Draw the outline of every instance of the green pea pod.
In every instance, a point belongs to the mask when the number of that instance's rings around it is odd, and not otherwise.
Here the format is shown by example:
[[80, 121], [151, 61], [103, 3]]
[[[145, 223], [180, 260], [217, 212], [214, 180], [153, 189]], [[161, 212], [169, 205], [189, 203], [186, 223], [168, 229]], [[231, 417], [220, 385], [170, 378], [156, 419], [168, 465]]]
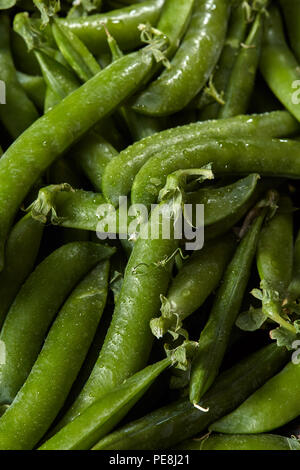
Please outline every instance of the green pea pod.
[[211, 386], [217, 375], [228, 345], [229, 338], [236, 319], [239, 312], [250, 275], [251, 267], [255, 254], [261, 228], [266, 212], [264, 209], [262, 213], [257, 217], [242, 240], [225, 272], [224, 278], [216, 296], [213, 307], [206, 325], [200, 336], [199, 345], [196, 356], [192, 364], [190, 388], [190, 402], [197, 405], [203, 395]]
[[229, 138], [215, 139], [211, 137], [207, 139], [197, 139], [183, 146], [179, 144], [153, 156], [144, 165], [135, 178], [131, 193], [132, 203], [142, 203], [147, 206], [156, 202], [159, 192], [165, 184], [167, 176], [178, 169], [193, 168], [198, 168], [211, 163], [214, 174], [219, 175], [227, 174], [234, 175], [257, 173], [263, 176], [280, 176], [298, 179], [300, 175], [300, 146], [298, 141], [260, 138]]
[[167, 293], [167, 297], [162, 299], [161, 316], [151, 320], [150, 326], [153, 334], [159, 339], [169, 331], [181, 333], [182, 321], [198, 309], [219, 284], [224, 270], [233, 251], [234, 243], [233, 237], [229, 236], [211, 242], [206, 243], [202, 250], [194, 252], [188, 260], [183, 265], [176, 276], [173, 280]]
[[257, 115], [240, 116], [223, 120], [217, 120], [206, 122], [199, 122], [171, 129], [165, 130], [142, 140], [123, 150], [117, 158], [110, 162], [104, 172], [102, 189], [105, 196], [110, 202], [117, 206], [119, 202], [119, 196], [124, 196], [128, 195], [131, 189], [134, 178], [146, 162], [154, 155], [163, 151], [170, 146], [182, 144], [184, 148], [192, 141], [196, 139], [205, 138], [210, 135], [217, 139], [226, 136], [245, 137], [245, 135], [256, 137], [282, 137], [296, 133], [299, 127], [295, 119], [287, 112], [276, 111], [274, 112]]
[[16, 138], [39, 117], [38, 113], [34, 105], [27, 95], [22, 87], [19, 83], [10, 50], [10, 25], [8, 16], [4, 15], [1, 15], [0, 20], [0, 35], [1, 39], [0, 54], [0, 78], [6, 85], [5, 90], [6, 100], [6, 104], [0, 103], [0, 119], [13, 138]]
[[238, 115], [243, 114], [247, 111], [249, 102], [254, 86], [255, 79], [259, 63], [261, 48], [263, 29], [263, 18], [261, 13], [258, 13], [244, 44], [242, 46], [234, 65], [225, 91], [224, 98], [225, 103], [220, 109], [218, 117], [221, 118], [226, 118]]
[[52, 32], [58, 47], [65, 59], [83, 82], [88, 80], [101, 71], [101, 67], [93, 56], [79, 38], [70, 30], [56, 20], [53, 21], [52, 28]]
[[105, 437], [92, 449], [96, 450], [124, 450], [167, 449], [204, 431], [210, 423], [226, 413], [228, 409], [233, 409], [241, 403], [263, 383], [271, 377], [288, 361], [288, 354], [284, 348], [278, 348], [274, 343], [254, 353], [221, 375], [211, 389], [203, 398], [200, 403], [203, 408], [210, 408], [207, 412], [201, 411], [193, 406], [187, 398], [168, 405], [153, 412], [133, 422], [128, 424]]
[[294, 115], [296, 119], [300, 120], [300, 114], [298, 102], [299, 91], [298, 91], [300, 76], [299, 65], [295, 57], [287, 45], [284, 34], [280, 12], [273, 4], [268, 11], [268, 15], [265, 20], [266, 25], [264, 33], [263, 45], [261, 54], [260, 69], [265, 80], [272, 91], [282, 104]]
[[[38, 443], [50, 426], [61, 408], [79, 371], [94, 336], [106, 302], [109, 271], [109, 261], [104, 261], [95, 267], [77, 286], [66, 301], [50, 329], [41, 352], [37, 358], [24, 384], [18, 393], [13, 403], [0, 421], [0, 449], [31, 449]], [[51, 393], [49, 393], [49, 383], [51, 387]]]
[[19, 82], [25, 91], [28, 96], [33, 102], [37, 107], [38, 109], [42, 110], [44, 106], [46, 88], [44, 80], [41, 76], [30, 75], [17, 71], [17, 78]]
[[287, 28], [287, 34], [288, 34], [293, 51], [299, 62], [300, 60], [300, 35], [299, 37], [300, 31], [300, 25], [299, 21], [300, 13], [300, 4], [298, 0], [279, 0], [279, 3], [283, 11]]
[[229, 2], [225, 0], [195, 0], [193, 15], [187, 31], [181, 44], [171, 63], [170, 68], [166, 70], [143, 92], [136, 98], [133, 104], [133, 109], [138, 112], [153, 116], [163, 116], [172, 114], [184, 108], [199, 92], [203, 87], [211, 74], [219, 58], [225, 39], [229, 9]]
[[[4, 247], [7, 235], [16, 211], [35, 180], [63, 153], [99, 121], [113, 111], [116, 107], [136, 90], [153, 65], [154, 58], [153, 45], [125, 56], [98, 74], [68, 96], [61, 102], [35, 122], [30, 128], [26, 130], [18, 140], [13, 143], [0, 160], [0, 178], [3, 183], [0, 188], [0, 270], [2, 270], [4, 262], [3, 255]], [[156, 46], [160, 50], [165, 48], [165, 41], [161, 40]], [[101, 106], [98, 105], [101, 99]]]
[[202, 440], [191, 440], [178, 446], [177, 449], [192, 450], [207, 450], [211, 451], [220, 450], [276, 450], [300, 450], [300, 444], [298, 440], [294, 438], [289, 438], [272, 434], [262, 434], [260, 435], [234, 435], [230, 436], [226, 435], [211, 435], [207, 438]]
[[282, 371], [273, 377], [254, 393], [235, 410], [231, 413], [213, 424], [210, 428], [214, 431], [233, 434], [251, 434], [271, 431], [282, 426], [297, 417], [300, 413], [299, 401], [297, 398], [299, 393], [300, 375], [300, 367], [297, 350], [293, 356], [295, 363], [289, 362]]
[[294, 258], [293, 267], [292, 280], [289, 286], [288, 290], [289, 294], [288, 296], [293, 299], [298, 299], [300, 296], [300, 232], [298, 232], [298, 233], [294, 248]]
[[43, 232], [43, 225], [36, 221], [27, 215], [19, 220], [12, 229], [7, 241], [6, 250], [6, 264], [4, 269], [0, 274], [0, 296], [1, 300], [0, 313], [0, 329], [10, 307], [20, 288], [25, 280], [32, 270], [37, 256]]
[[166, 368], [172, 364], [171, 359], [165, 359], [157, 363], [149, 366], [134, 375], [98, 400], [81, 413], [79, 416], [65, 426], [56, 434], [42, 445], [38, 450], [88, 450], [101, 438], [107, 434], [127, 413], [143, 395], [154, 381]]
[[[29, 277], [19, 292], [6, 317], [0, 336], [0, 342], [3, 346], [5, 354], [0, 367], [0, 403], [11, 403], [26, 379], [33, 365], [40, 350], [45, 335], [55, 315], [67, 296], [72, 290], [76, 284], [95, 264], [108, 257], [114, 252], [113, 248], [106, 247], [88, 242], [74, 242], [57, 249], [42, 262]], [[56, 266], [60, 266], [59, 272]]]
[[16, 3], [16, 0], [1, 0], [0, 3], [0, 10], [8, 9], [13, 7]]

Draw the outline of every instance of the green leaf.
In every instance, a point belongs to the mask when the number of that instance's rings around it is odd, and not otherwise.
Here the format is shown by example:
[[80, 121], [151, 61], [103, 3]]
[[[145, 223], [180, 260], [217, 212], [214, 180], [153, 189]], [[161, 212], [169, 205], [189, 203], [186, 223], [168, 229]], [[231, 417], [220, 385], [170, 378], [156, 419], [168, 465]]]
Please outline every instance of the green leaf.
[[258, 308], [256, 309], [251, 306], [249, 310], [244, 312], [240, 314], [236, 321], [236, 326], [242, 330], [245, 331], [253, 331], [257, 330], [264, 324], [268, 317], [267, 316], [262, 310], [263, 309]]
[[276, 340], [277, 344], [279, 347], [283, 346], [287, 348], [288, 350], [292, 350], [293, 348], [293, 342], [297, 339], [297, 335], [289, 331], [285, 328], [281, 326], [277, 328], [271, 331], [270, 330], [270, 335], [271, 339]]
[[0, 0], [0, 10], [3, 10], [11, 8], [16, 4], [16, 0]]

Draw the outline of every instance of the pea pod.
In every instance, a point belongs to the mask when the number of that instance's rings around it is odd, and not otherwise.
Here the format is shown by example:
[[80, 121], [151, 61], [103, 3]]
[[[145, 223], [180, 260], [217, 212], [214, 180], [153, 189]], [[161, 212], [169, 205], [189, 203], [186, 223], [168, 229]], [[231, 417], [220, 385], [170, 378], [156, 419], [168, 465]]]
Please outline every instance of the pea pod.
[[170, 68], [164, 71], [157, 80], [136, 98], [133, 104], [133, 109], [138, 112], [153, 116], [160, 116], [169, 115], [183, 109], [197, 94], [202, 89], [216, 64], [224, 44], [229, 10], [229, 4], [227, 0], [195, 0], [193, 15], [183, 41], [172, 61]]
[[240, 309], [246, 288], [250, 275], [251, 267], [255, 254], [261, 228], [264, 218], [266, 214], [265, 210], [255, 220], [242, 240], [225, 272], [224, 278], [216, 296], [213, 307], [205, 327], [200, 336], [199, 345], [196, 356], [192, 364], [190, 388], [190, 402], [197, 405], [203, 395], [211, 386], [217, 375], [224, 356], [232, 329]]
[[298, 233], [294, 248], [294, 258], [293, 267], [292, 280], [290, 284], [288, 289], [289, 295], [292, 299], [298, 299], [300, 295], [300, 234], [298, 231]]
[[202, 441], [194, 440], [189, 441], [179, 446], [178, 449], [191, 450], [207, 450], [209, 451], [216, 450], [273, 450], [277, 451], [284, 450], [300, 450], [300, 445], [297, 439], [271, 434], [262, 434], [260, 435], [234, 435], [230, 436], [226, 435], [212, 435]]
[[183, 265], [176, 276], [173, 280], [167, 293], [167, 297], [162, 299], [161, 316], [152, 320], [150, 324], [152, 332], [156, 337], [160, 338], [169, 331], [175, 332], [180, 332], [182, 325], [182, 321], [198, 309], [217, 286], [219, 283], [227, 263], [232, 253], [234, 245], [234, 240], [231, 236], [227, 236], [212, 242], [206, 243], [202, 250], [194, 252], [188, 260]]
[[6, 104], [0, 104], [0, 118], [12, 137], [16, 138], [39, 117], [37, 110], [26, 94], [23, 88], [19, 83], [10, 50], [10, 29], [8, 16], [2, 14], [0, 18], [0, 34], [1, 38], [0, 57], [0, 78], [6, 85], [5, 94], [6, 92]]
[[[85, 358], [99, 322], [106, 302], [109, 271], [109, 261], [103, 261], [90, 272], [77, 286], [66, 301], [50, 329], [42, 349], [30, 372], [24, 384], [18, 393], [14, 401], [0, 421], [0, 449], [31, 449], [38, 443], [50, 426], [63, 404]], [[51, 393], [49, 393], [49, 384], [51, 384]]]
[[25, 91], [28, 96], [33, 102], [37, 107], [37, 108], [41, 110], [43, 109], [46, 89], [44, 79], [40, 76], [30, 75], [17, 71], [17, 78], [19, 82]]
[[33, 268], [38, 252], [43, 232], [43, 225], [36, 221], [26, 215], [26, 216], [19, 220], [12, 229], [7, 241], [6, 250], [6, 265], [4, 269], [0, 274], [0, 296], [1, 300], [0, 313], [0, 328], [8, 311], [21, 286]]
[[138, 172], [149, 159], [152, 155], [165, 151], [169, 146], [182, 145], [183, 149], [188, 146], [190, 142], [196, 139], [205, 138], [212, 136], [217, 139], [226, 136], [245, 137], [245, 135], [256, 137], [281, 137], [294, 134], [299, 128], [295, 119], [287, 112], [276, 111], [274, 112], [257, 115], [240, 116], [220, 121], [199, 122], [171, 129], [165, 130], [135, 143], [120, 153], [118, 157], [109, 163], [104, 173], [102, 187], [104, 195], [110, 202], [117, 206], [119, 202], [119, 196], [124, 196], [128, 195], [131, 189], [133, 181]]
[[211, 389], [200, 402], [201, 406], [210, 410], [206, 413], [197, 409], [186, 399], [172, 403], [120, 428], [102, 439], [93, 449], [98, 450], [110, 450], [114, 449], [123, 450], [167, 449], [205, 430], [209, 424], [216, 420], [216, 416], [223, 416], [229, 409], [233, 409], [241, 403], [255, 390], [286, 363], [288, 354], [284, 348], [278, 348], [274, 343], [265, 347], [246, 358], [221, 375]]
[[[1, 332], [0, 339], [5, 349], [5, 360], [0, 367], [0, 402], [5, 404], [12, 402], [15, 396], [25, 381], [34, 363], [39, 352], [45, 335], [55, 315], [67, 296], [79, 280], [96, 264], [103, 259], [107, 258], [115, 251], [111, 248], [87, 242], [75, 242], [63, 246], [52, 253], [41, 263], [29, 277], [19, 292], [7, 315]], [[57, 265], [61, 266], [58, 273]]]
[[265, 80], [272, 91], [282, 104], [300, 121], [300, 113], [298, 103], [298, 92], [297, 88], [300, 77], [299, 65], [295, 57], [288, 47], [284, 35], [282, 22], [278, 8], [273, 4], [268, 11], [261, 55], [260, 65], [260, 69]]
[[[12, 144], [0, 160], [0, 178], [3, 183], [0, 188], [0, 254], [0, 270], [3, 270], [3, 252], [8, 231], [16, 211], [35, 180], [46, 170], [48, 166], [97, 123], [101, 119], [114, 110], [121, 102], [135, 91], [153, 65], [153, 45], [149, 47], [123, 57], [84, 84], [38, 120], [22, 134], [20, 138]], [[166, 47], [164, 41], [158, 44], [158, 49]], [[101, 98], [101, 106], [98, 105]]]
[[300, 12], [300, 4], [298, 0], [279, 0], [279, 3], [283, 11], [287, 28], [287, 31], [293, 51], [299, 62], [300, 60], [300, 48], [299, 44], [300, 38], [299, 34], [300, 30], [299, 18]]

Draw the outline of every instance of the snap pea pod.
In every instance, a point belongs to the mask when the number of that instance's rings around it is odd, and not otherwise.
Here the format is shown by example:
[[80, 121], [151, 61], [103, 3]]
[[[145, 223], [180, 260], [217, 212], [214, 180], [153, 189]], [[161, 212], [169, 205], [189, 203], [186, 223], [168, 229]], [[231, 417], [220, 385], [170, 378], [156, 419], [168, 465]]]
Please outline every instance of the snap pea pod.
[[10, 233], [7, 241], [5, 257], [6, 257], [6, 264], [4, 269], [0, 274], [0, 296], [1, 300], [0, 311], [0, 329], [11, 305], [23, 283], [32, 270], [37, 256], [43, 232], [43, 225], [38, 222], [33, 220], [30, 216], [26, 215], [15, 224]]
[[183, 109], [199, 92], [203, 87], [218, 61], [225, 39], [229, 9], [229, 0], [195, 0], [193, 15], [186, 34], [180, 46], [171, 63], [171, 67], [163, 72], [158, 79], [136, 98], [133, 104], [133, 109], [138, 112], [153, 116], [160, 116], [169, 115]]
[[46, 89], [45, 83], [43, 77], [40, 76], [30, 75], [17, 71], [17, 78], [19, 82], [25, 91], [28, 96], [37, 107], [37, 108], [41, 110], [43, 109]]
[[226, 136], [245, 137], [245, 135], [256, 137], [281, 137], [291, 135], [297, 132], [299, 127], [295, 119], [287, 112], [275, 111], [274, 112], [257, 115], [240, 116], [222, 120], [214, 120], [207, 122], [199, 122], [171, 129], [165, 130], [142, 140], [122, 151], [118, 157], [108, 164], [103, 176], [103, 182], [102, 187], [104, 196], [113, 204], [117, 206], [119, 201], [119, 196], [124, 196], [128, 195], [131, 189], [133, 181], [138, 172], [149, 159], [152, 156], [163, 151], [170, 146], [182, 144], [184, 148], [193, 140], [212, 135], [215, 139]]
[[235, 245], [233, 236], [228, 236], [206, 243], [202, 250], [194, 252], [189, 259], [185, 262], [172, 282], [167, 293], [167, 296], [162, 298], [161, 315], [160, 317], [152, 319], [150, 325], [152, 332], [158, 339], [169, 331], [176, 332], [180, 331], [182, 325], [182, 321], [198, 309], [204, 302], [208, 296], [212, 293], [219, 283], [225, 268], [232, 254]]
[[65, 426], [61, 430], [42, 445], [38, 450], [89, 450], [99, 439], [107, 434], [127, 413], [144, 394], [157, 377], [173, 362], [167, 358], [157, 363], [149, 366], [132, 376], [123, 383], [105, 395], [87, 408], [76, 418]]
[[255, 79], [259, 63], [263, 31], [263, 18], [261, 13], [258, 13], [244, 44], [243, 43], [233, 67], [224, 96], [225, 103], [220, 109], [218, 117], [222, 119], [238, 115], [243, 114], [247, 111], [249, 102], [254, 86]]
[[282, 104], [300, 121], [300, 114], [298, 102], [298, 84], [300, 77], [299, 65], [295, 57], [289, 48], [285, 39], [281, 17], [278, 8], [273, 4], [268, 11], [268, 15], [265, 20], [266, 26], [264, 32], [263, 44], [261, 54], [260, 69], [265, 80], [272, 91]]
[[288, 34], [293, 51], [299, 62], [300, 60], [300, 35], [299, 37], [300, 31], [300, 25], [299, 21], [300, 11], [300, 5], [299, 0], [278, 0], [284, 15], [287, 28], [287, 34]]
[[131, 193], [132, 202], [148, 205], [156, 202], [159, 191], [164, 185], [168, 174], [180, 169], [201, 167], [212, 162], [213, 173], [217, 175], [222, 174], [240, 175], [254, 172], [264, 176], [281, 176], [300, 179], [300, 144], [296, 141], [279, 139], [245, 138], [240, 138], [208, 139], [199, 139], [183, 146], [179, 145], [171, 147], [167, 150], [151, 157], [144, 165], [135, 178]]
[[[31, 449], [38, 443], [50, 426], [62, 406], [79, 371], [94, 336], [106, 302], [109, 272], [109, 261], [103, 261], [94, 268], [77, 286], [66, 301], [50, 329], [42, 349], [30, 372], [24, 384], [18, 393], [13, 403], [0, 421], [0, 449], [16, 449], [21, 450]], [[51, 393], [49, 393], [49, 384], [51, 384]]]
[[[60, 247], [41, 262], [22, 287], [14, 301], [8, 313], [1, 331], [0, 340], [5, 348], [5, 361], [0, 366], [0, 403], [11, 403], [17, 393], [25, 381], [33, 365], [40, 350], [45, 334], [55, 315], [67, 296], [78, 282], [93, 266], [113, 253], [115, 249], [88, 242], [75, 242]], [[60, 270], [56, 271], [59, 264]]]
[[0, 119], [13, 138], [16, 138], [39, 117], [38, 113], [34, 105], [27, 95], [22, 87], [19, 83], [10, 50], [10, 26], [8, 16], [2, 14], [0, 17], [0, 34], [1, 38], [0, 55], [0, 78], [6, 85], [5, 91], [6, 95], [6, 104], [0, 104]]
[[[0, 189], [0, 269], [3, 270], [3, 251], [8, 231], [16, 211], [35, 180], [46, 170], [49, 165], [79, 139], [101, 119], [114, 110], [121, 102], [135, 91], [153, 65], [153, 45], [125, 56], [112, 64], [69, 95], [61, 102], [40, 118], [28, 129], [24, 132], [20, 138], [12, 144], [0, 160], [0, 178], [3, 183]], [[163, 49], [166, 42], [162, 41], [156, 46]], [[98, 105], [101, 99], [101, 106]]]
[[282, 436], [271, 434], [262, 434], [260, 435], [211, 435], [207, 438], [202, 440], [192, 440], [182, 444], [176, 449], [209, 451], [216, 450], [275, 450], [279, 451], [282, 450], [300, 450], [300, 445], [298, 440], [294, 438], [289, 438]]
[[195, 358], [192, 364], [190, 387], [190, 402], [196, 405], [200, 400], [203, 395], [212, 385], [217, 375], [224, 356], [232, 329], [240, 309], [250, 275], [251, 267], [255, 254], [262, 224], [267, 211], [265, 208], [252, 224], [247, 233], [240, 243], [230, 263], [227, 268], [221, 285], [216, 296], [213, 307], [208, 320], [200, 336], [199, 345]]
[[211, 389], [201, 401], [200, 405], [210, 410], [206, 413], [196, 409], [186, 398], [159, 409], [133, 422], [128, 424], [105, 437], [92, 449], [97, 450], [109, 450], [116, 449], [121, 450], [164, 449], [169, 448], [205, 430], [209, 424], [213, 422], [217, 416], [223, 416], [229, 409], [233, 409], [241, 403], [255, 390], [285, 364], [288, 359], [288, 354], [284, 348], [278, 348], [275, 344], [271, 344], [249, 356], [221, 375]]
[[289, 298], [296, 299], [298, 299], [300, 295], [300, 232], [298, 232], [294, 248], [294, 258], [293, 265], [292, 280], [289, 286], [288, 290], [288, 294]]
[[299, 393], [300, 373], [300, 366], [297, 359], [297, 363], [289, 362], [283, 370], [273, 377], [254, 393], [233, 412], [216, 422], [210, 428], [214, 431], [232, 434], [251, 434], [271, 431], [287, 423], [297, 417], [300, 413], [299, 401], [297, 398]]

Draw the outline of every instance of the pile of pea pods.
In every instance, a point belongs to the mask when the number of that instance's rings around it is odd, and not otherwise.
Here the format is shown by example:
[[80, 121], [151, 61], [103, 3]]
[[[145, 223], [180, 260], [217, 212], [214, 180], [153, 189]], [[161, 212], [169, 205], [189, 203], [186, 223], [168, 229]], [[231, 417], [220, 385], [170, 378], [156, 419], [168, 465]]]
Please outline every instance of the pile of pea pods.
[[300, 0], [74, 0], [0, 0], [0, 450], [300, 450], [300, 226], [299, 222], [300, 136]]

